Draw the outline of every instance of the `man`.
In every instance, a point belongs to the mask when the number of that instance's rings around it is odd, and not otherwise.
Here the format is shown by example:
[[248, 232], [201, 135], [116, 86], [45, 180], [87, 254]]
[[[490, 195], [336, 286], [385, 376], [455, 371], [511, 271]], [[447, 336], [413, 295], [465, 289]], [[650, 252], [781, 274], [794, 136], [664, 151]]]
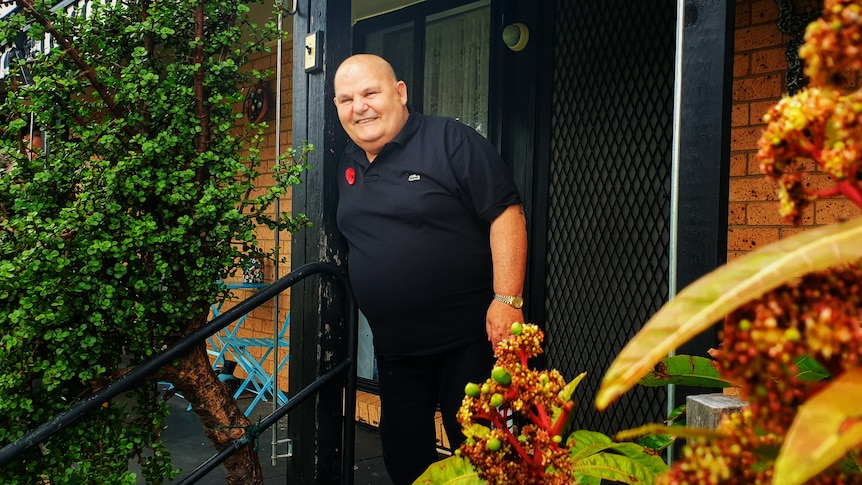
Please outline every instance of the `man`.
[[470, 128], [452, 119], [425, 116], [408, 109], [406, 83], [397, 79], [391, 65], [380, 57], [363, 54], [347, 58], [334, 74], [335, 100], [340, 121], [350, 139], [339, 166], [338, 226], [348, 242], [348, 270], [356, 299], [371, 326], [378, 365], [381, 403], [381, 438], [387, 470], [395, 485], [410, 484], [437, 458], [434, 416], [438, 404], [453, 448], [464, 440], [456, 416], [467, 382], [485, 382], [494, 363], [493, 346], [508, 335], [512, 322], [524, 320], [521, 308], [527, 244], [526, 224], [520, 198], [507, 167], [487, 140]]

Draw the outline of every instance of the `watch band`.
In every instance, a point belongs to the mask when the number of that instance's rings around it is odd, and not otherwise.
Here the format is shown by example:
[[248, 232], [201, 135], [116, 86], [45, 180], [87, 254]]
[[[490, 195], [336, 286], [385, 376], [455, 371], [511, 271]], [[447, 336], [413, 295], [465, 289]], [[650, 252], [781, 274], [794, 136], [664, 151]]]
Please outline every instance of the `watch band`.
[[493, 300], [508, 304], [514, 308], [518, 309], [522, 308], [523, 304], [523, 300], [522, 296], [518, 295], [511, 296], [496, 294], [495, 292]]

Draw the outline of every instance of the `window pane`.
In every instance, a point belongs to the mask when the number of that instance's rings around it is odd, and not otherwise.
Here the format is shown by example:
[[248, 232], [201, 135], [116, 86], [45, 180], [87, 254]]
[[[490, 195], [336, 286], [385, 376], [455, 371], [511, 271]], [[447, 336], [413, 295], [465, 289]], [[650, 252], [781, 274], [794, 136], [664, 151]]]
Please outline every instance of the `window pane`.
[[490, 9], [488, 2], [479, 2], [453, 10], [427, 18], [426, 31], [423, 110], [427, 114], [453, 117], [472, 127], [487, 138], [488, 116]]
[[383, 30], [369, 33], [366, 38], [365, 52], [378, 55], [390, 62], [399, 80], [403, 80], [408, 86], [408, 98], [411, 94], [410, 89], [414, 86], [413, 81], [413, 22], [409, 22]]

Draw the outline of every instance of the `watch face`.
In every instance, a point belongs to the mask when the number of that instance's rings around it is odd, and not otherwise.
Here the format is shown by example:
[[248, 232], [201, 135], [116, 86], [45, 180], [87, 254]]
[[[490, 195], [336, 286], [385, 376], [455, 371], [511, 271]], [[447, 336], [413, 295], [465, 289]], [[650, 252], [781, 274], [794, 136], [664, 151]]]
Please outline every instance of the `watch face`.
[[519, 309], [523, 306], [523, 298], [520, 296], [514, 296], [512, 299], [511, 304], [514, 308]]

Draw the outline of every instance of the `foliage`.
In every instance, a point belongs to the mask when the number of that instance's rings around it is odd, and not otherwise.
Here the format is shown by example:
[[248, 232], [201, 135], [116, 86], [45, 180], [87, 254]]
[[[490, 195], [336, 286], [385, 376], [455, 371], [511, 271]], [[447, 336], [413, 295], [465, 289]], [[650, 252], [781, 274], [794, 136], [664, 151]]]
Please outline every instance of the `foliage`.
[[651, 483], [667, 467], [661, 459], [646, 452], [642, 446], [634, 443], [617, 443], [601, 433], [578, 429], [564, 437], [576, 406], [572, 396], [585, 373], [567, 383], [557, 370], [533, 370], [527, 361], [542, 352], [541, 344], [544, 336], [538, 326], [515, 323], [512, 327], [512, 336], [500, 342], [496, 348], [497, 362], [489, 378], [483, 384], [471, 383], [465, 387], [465, 397], [458, 415], [466, 440], [453, 456], [431, 466], [415, 483], [420, 484], [465, 484], [480, 483], [503, 484], [599, 484], [602, 479], [625, 483]]
[[[862, 427], [857, 414], [862, 391], [860, 355], [862, 340], [862, 218], [802, 233], [737, 259], [692, 284], [659, 311], [621, 353], [606, 374], [596, 404], [602, 409], [651, 369], [668, 352], [726, 315], [721, 348], [712, 352], [722, 377], [740, 387], [748, 408], [722, 422], [715, 435], [694, 437], [684, 449], [682, 458], [662, 480], [666, 483], [749, 484], [862, 483], [862, 469], [857, 457], [862, 449]], [[759, 143], [758, 158], [767, 177], [778, 182], [782, 217], [797, 223], [802, 209], [818, 197], [842, 194], [862, 208], [862, 91], [849, 91], [841, 82], [845, 73], [862, 71], [862, 1], [826, 0], [823, 17], [809, 25], [801, 52], [812, 87], [782, 100], [764, 117], [769, 124]], [[808, 162], [827, 173], [835, 185], [828, 189], [811, 189], [800, 171]]]
[[[674, 385], [709, 388], [725, 388], [733, 385], [728, 381], [722, 378], [714, 360], [705, 357], [689, 355], [673, 355], [664, 359], [656, 365], [654, 369], [640, 378], [639, 384], [643, 386], [654, 387]], [[685, 426], [687, 408], [686, 404], [681, 404], [672, 410], [664, 422], [665, 426], [675, 426], [672, 434], [668, 433], [664, 427], [652, 428], [655, 432], [641, 433], [636, 431], [631, 437], [640, 436], [640, 444], [656, 453], [660, 452], [670, 447], [680, 435], [680, 428]], [[617, 435], [618, 439], [626, 433], [634, 430], [629, 430]]]
[[[271, 203], [298, 181], [310, 146], [286, 154], [276, 171], [272, 188], [259, 187], [260, 150], [264, 125], [237, 129], [236, 105], [242, 101], [240, 85], [250, 80], [239, 70], [250, 54], [266, 49], [263, 41], [276, 33], [250, 25], [248, 1], [90, 2], [87, 12], [53, 9], [53, 1], [18, 0], [16, 12], [0, 20], [0, 44], [29, 48], [49, 37], [54, 43], [27, 62], [16, 58], [0, 96], [0, 157], [7, 165], [0, 175], [0, 344], [0, 445], [8, 444], [121, 375], [136, 364], [205, 322], [210, 303], [227, 294], [217, 281], [220, 271], [234, 272], [244, 258], [274, 256], [256, 245], [257, 226], [293, 231], [307, 224], [305, 218], [267, 214]], [[2, 470], [2, 483], [134, 483], [128, 460], [138, 459], [148, 482], [159, 482], [174, 475], [168, 452], [158, 440], [166, 410], [153, 385], [139, 389], [44, 443]]]
[[675, 355], [664, 359], [650, 371], [641, 378], [639, 384], [648, 387], [653, 387], [671, 385], [679, 385], [697, 387], [720, 388], [730, 387], [732, 383], [722, 378], [714, 361], [705, 357], [686, 355]]

